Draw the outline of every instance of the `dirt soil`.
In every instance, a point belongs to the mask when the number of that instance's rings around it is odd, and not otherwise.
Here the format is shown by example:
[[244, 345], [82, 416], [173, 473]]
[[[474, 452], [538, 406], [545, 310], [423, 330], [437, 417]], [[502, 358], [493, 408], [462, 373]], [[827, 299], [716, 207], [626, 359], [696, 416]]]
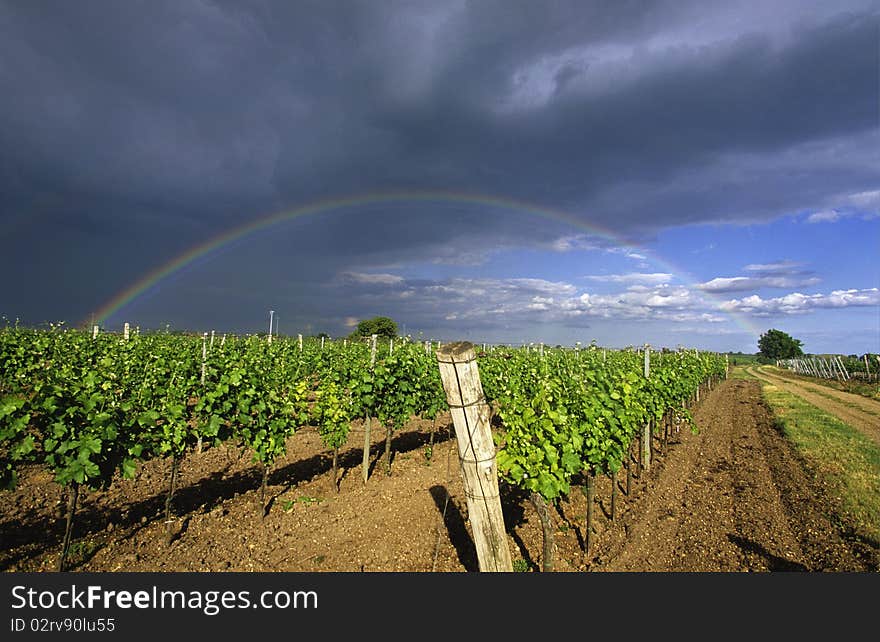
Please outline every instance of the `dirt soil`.
[[755, 377], [800, 397], [809, 403], [837, 417], [846, 423], [858, 429], [880, 446], [880, 402], [866, 397], [839, 390], [803, 379], [785, 371], [769, 371], [764, 368], [751, 367], [747, 371]]
[[[365, 486], [362, 481], [363, 426], [358, 422], [340, 456], [342, 470], [338, 494], [331, 478], [331, 460], [314, 428], [303, 429], [290, 439], [288, 455], [272, 468], [268, 487], [269, 513], [260, 518], [260, 469], [236, 446], [223, 446], [188, 455], [180, 464], [181, 483], [173, 501], [172, 542], [167, 544], [164, 506], [169, 474], [168, 461], [146, 462], [134, 480], [116, 480], [108, 490], [82, 493], [71, 550], [72, 571], [111, 572], [117, 571], [458, 572], [478, 571], [449, 415], [440, 417], [430, 460], [427, 455], [433, 422], [416, 420], [395, 437], [391, 475], [385, 473], [384, 432], [373, 424], [371, 475]], [[848, 536], [834, 518], [833, 501], [775, 428], [756, 381], [729, 379], [704, 396], [694, 413], [699, 434], [683, 429], [664, 444], [657, 440], [651, 468], [632, 478], [628, 497], [625, 474], [619, 475], [614, 520], [611, 515], [611, 480], [598, 478], [589, 554], [584, 552], [586, 501], [579, 488], [552, 509], [555, 571], [878, 571], [878, 548]], [[18, 489], [0, 494], [0, 569], [7, 571], [54, 571], [57, 565], [64, 529], [62, 492], [44, 469], [24, 469]], [[537, 571], [542, 567], [542, 530], [535, 510], [522, 494], [503, 486], [502, 499], [510, 549], [517, 568]]]

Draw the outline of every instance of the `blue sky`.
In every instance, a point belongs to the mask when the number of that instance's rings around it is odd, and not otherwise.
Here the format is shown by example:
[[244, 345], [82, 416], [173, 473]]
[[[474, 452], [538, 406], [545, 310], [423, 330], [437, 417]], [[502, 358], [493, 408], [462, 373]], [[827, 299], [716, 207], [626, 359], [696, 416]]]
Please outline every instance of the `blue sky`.
[[[880, 353], [880, 46], [877, 2], [649, 2], [636, 4], [577, 1], [386, 2], [160, 1], [142, 4], [96, 0], [82, 3], [3, 2], [0, 8], [0, 269], [9, 276], [0, 297], [0, 315], [26, 323], [102, 324], [228, 332], [263, 332], [274, 309], [281, 333], [349, 333], [358, 319], [387, 314], [409, 333], [435, 339], [522, 343], [683, 346], [754, 353], [760, 333], [774, 327], [802, 340], [807, 352]], [[323, 205], [260, 228], [259, 222], [318, 203]]]

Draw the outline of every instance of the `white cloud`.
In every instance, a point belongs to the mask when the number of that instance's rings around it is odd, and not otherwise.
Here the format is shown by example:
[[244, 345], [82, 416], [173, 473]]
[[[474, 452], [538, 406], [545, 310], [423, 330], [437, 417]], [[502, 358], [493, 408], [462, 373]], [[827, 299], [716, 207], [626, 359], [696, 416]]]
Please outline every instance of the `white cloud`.
[[800, 276], [765, 276], [761, 277], [721, 277], [696, 285], [698, 289], [709, 292], [729, 292], [755, 290], [764, 287], [781, 288], [804, 287], [818, 284], [821, 280], [816, 277]]
[[539, 244], [539, 246], [560, 253], [575, 251], [597, 251], [611, 254], [622, 255], [627, 258], [639, 261], [646, 261], [648, 257], [628, 246], [610, 245], [609, 239], [585, 234], [575, 234], [558, 237], [549, 243]]
[[[537, 278], [452, 278], [439, 281], [406, 279], [393, 274], [348, 272], [339, 285], [353, 289], [352, 297], [363, 297], [364, 301], [375, 299], [375, 287], [383, 287], [383, 297], [389, 300], [405, 300], [408, 313], [417, 316], [432, 317], [465, 324], [526, 323], [542, 323], [582, 324], [594, 320], [650, 322], [665, 321], [677, 327], [715, 327], [723, 329], [729, 313], [742, 313], [759, 317], [775, 315], [803, 315], [819, 310], [880, 305], [879, 288], [835, 290], [829, 293], [808, 294], [800, 291], [789, 292], [781, 296], [766, 298], [755, 294], [718, 303], [704, 296], [705, 292], [727, 291], [774, 284], [779, 288], [790, 281], [815, 282], [797, 271], [798, 265], [787, 261], [773, 263], [747, 265], [745, 269], [756, 276], [719, 278], [694, 286], [672, 285], [672, 275], [665, 273], [634, 273], [586, 277], [590, 280], [619, 285], [618, 291], [597, 293], [577, 287], [571, 283]], [[758, 276], [763, 272], [776, 273], [770, 276]]]
[[560, 295], [573, 295], [577, 290], [575, 286], [571, 284], [563, 282], [553, 282], [542, 279], [526, 278], [518, 278], [501, 281], [507, 289], [521, 289]]
[[845, 218], [859, 217], [865, 219], [872, 219], [880, 216], [880, 190], [867, 190], [861, 192], [846, 194], [840, 194], [832, 199], [828, 199], [825, 203], [833, 203], [833, 206], [827, 206], [810, 214], [806, 219], [806, 223], [833, 223]]
[[880, 291], [876, 288], [858, 290], [854, 289], [833, 291], [829, 294], [822, 294], [806, 295], [798, 292], [775, 298], [764, 299], [757, 295], [726, 301], [720, 305], [720, 309], [731, 312], [743, 312], [761, 316], [767, 316], [773, 314], [802, 314], [818, 309], [851, 307], [856, 306], [880, 306]]
[[371, 273], [345, 272], [340, 275], [344, 279], [351, 282], [370, 285], [396, 285], [400, 284], [404, 281], [403, 277], [396, 275], [384, 273]]
[[753, 285], [754, 279], [747, 277], [718, 277], [707, 282], [695, 285], [699, 289], [711, 292], [719, 292], [743, 290], [753, 289]]
[[880, 212], [880, 190], [872, 190], [870, 191], [865, 191], [849, 195], [847, 199], [854, 206], [872, 211], [874, 213]]
[[628, 247], [620, 247], [617, 246], [605, 248], [605, 251], [612, 254], [621, 254], [630, 259], [642, 261], [646, 261], [648, 257], [645, 255], [635, 251]]
[[673, 275], [668, 273], [630, 273], [628, 274], [594, 275], [584, 277], [585, 279], [602, 282], [623, 283], [628, 283], [650, 285], [654, 285], [665, 284], [672, 280]]
[[746, 265], [744, 269], [751, 272], [759, 272], [763, 274], [790, 273], [803, 264], [787, 260], [773, 263], [763, 264], [752, 264]]
[[809, 223], [814, 223], [835, 222], [843, 216], [839, 211], [832, 209], [828, 209], [824, 210], [818, 211], [808, 216], [807, 221]]
[[550, 243], [549, 247], [554, 251], [562, 253], [563, 252], [587, 250], [595, 250], [599, 247], [589, 236], [582, 234], [559, 237]]

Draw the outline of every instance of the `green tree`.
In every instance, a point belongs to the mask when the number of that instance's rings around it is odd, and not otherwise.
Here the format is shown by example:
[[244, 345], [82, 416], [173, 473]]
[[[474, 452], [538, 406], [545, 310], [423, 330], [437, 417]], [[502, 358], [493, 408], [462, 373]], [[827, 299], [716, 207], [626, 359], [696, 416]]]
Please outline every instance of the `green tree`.
[[381, 337], [392, 338], [397, 337], [397, 324], [390, 317], [378, 316], [373, 318], [360, 321], [357, 326], [357, 334], [361, 336], [369, 336], [375, 334]]
[[771, 329], [761, 335], [758, 342], [759, 354], [767, 360], [787, 359], [802, 356], [802, 342], [792, 337], [786, 333], [776, 329]]

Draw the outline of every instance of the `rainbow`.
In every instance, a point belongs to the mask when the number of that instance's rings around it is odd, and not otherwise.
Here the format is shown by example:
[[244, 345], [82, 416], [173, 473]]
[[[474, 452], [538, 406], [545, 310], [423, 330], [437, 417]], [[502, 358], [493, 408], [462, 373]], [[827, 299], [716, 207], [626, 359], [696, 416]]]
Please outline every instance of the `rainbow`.
[[[650, 253], [644, 248], [624, 240], [609, 230], [592, 223], [587, 223], [564, 211], [508, 198], [472, 193], [444, 191], [393, 191], [352, 195], [344, 197], [320, 200], [291, 209], [264, 216], [246, 224], [230, 229], [199, 244], [151, 271], [118, 293], [98, 309], [91, 318], [94, 323], [102, 324], [148, 291], [195, 261], [205, 258], [232, 243], [266, 229], [299, 218], [324, 214], [348, 208], [369, 205], [415, 202], [457, 204], [505, 209], [565, 224], [593, 236], [611, 241], [618, 247], [637, 250], [650, 258], [653, 263], [688, 284], [693, 284], [697, 281], [684, 270]], [[724, 312], [746, 331], [756, 337], [762, 333], [744, 317], [730, 312]]]

